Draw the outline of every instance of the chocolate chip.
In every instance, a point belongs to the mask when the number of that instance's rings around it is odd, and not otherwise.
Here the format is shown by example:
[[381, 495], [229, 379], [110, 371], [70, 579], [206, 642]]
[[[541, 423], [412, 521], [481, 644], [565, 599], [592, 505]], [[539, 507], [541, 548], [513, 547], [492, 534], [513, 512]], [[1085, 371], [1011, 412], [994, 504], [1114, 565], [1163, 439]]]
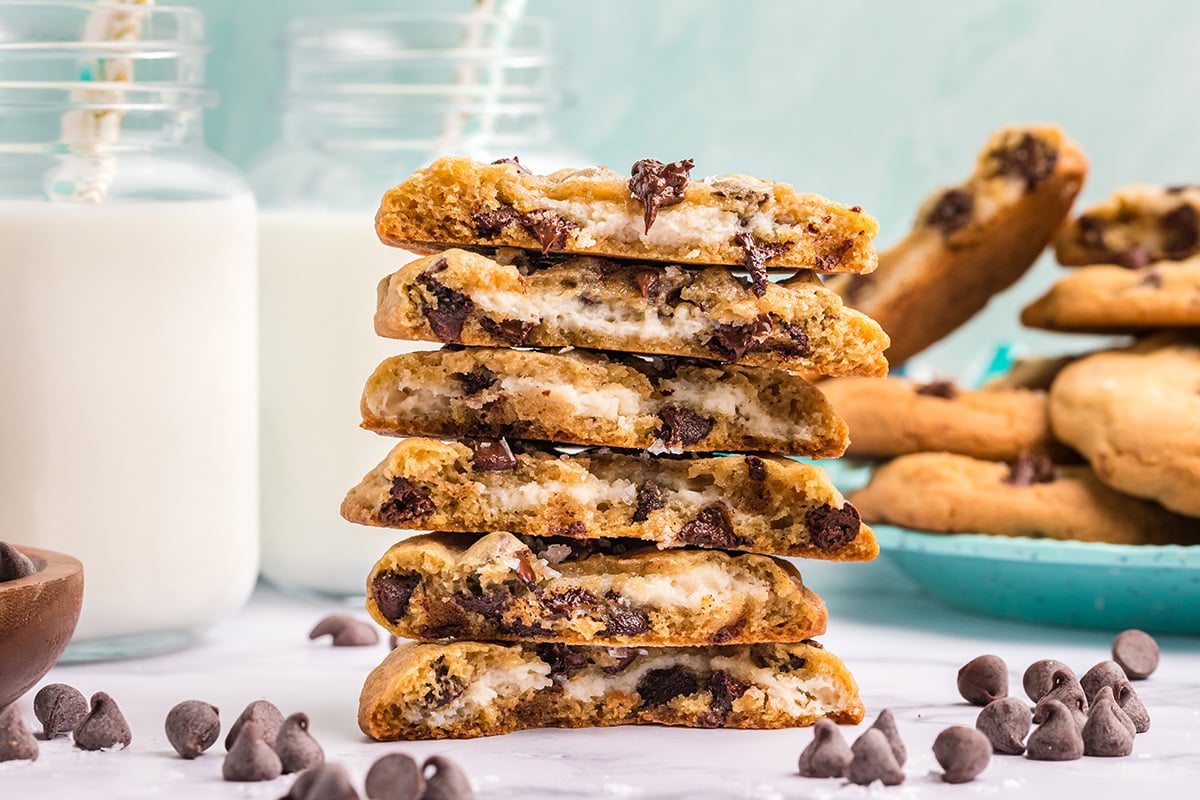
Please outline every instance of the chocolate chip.
[[894, 757], [898, 765], [903, 766], [908, 758], [906, 748], [901, 738], [892, 713], [889, 709], [883, 709], [871, 727], [884, 734], [893, 752]]
[[1008, 677], [1006, 663], [997, 655], [982, 655], [970, 661], [959, 670], [957, 680], [958, 689], [963, 698], [975, 705], [984, 706], [1008, 694]]
[[746, 625], [746, 620], [743, 616], [738, 618], [724, 625], [710, 636], [709, 642], [713, 644], [725, 644], [740, 636]]
[[847, 239], [842, 241], [841, 243], [824, 254], [816, 256], [815, 261], [815, 266], [817, 270], [824, 271], [832, 271], [840, 265], [846, 253], [852, 248], [853, 244], [852, 240]]
[[423, 766], [426, 786], [421, 800], [473, 800], [474, 794], [466, 775], [453, 761], [441, 756], [433, 756], [426, 760]]
[[745, 462], [748, 469], [748, 476], [750, 480], [757, 482], [762, 482], [766, 480], [767, 476], [767, 469], [765, 463], [761, 458], [754, 456], [745, 456]]
[[403, 753], [393, 753], [384, 756], [375, 761], [367, 772], [365, 780], [365, 792], [368, 800], [421, 800], [425, 789], [425, 783], [422, 770], [413, 758]]
[[821, 718], [816, 721], [813, 727], [813, 739], [800, 754], [798, 766], [800, 776], [816, 778], [836, 778], [843, 777], [852, 758], [851, 750], [836, 724], [827, 718]]
[[105, 692], [96, 692], [91, 698], [91, 709], [87, 717], [82, 720], [73, 732], [74, 743], [77, 748], [90, 751], [115, 748], [119, 745], [124, 749], [131, 744], [131, 732], [127, 722], [115, 701]]
[[607, 648], [607, 654], [616, 660], [615, 664], [603, 667], [601, 671], [608, 675], [617, 675], [623, 673], [638, 658], [639, 650], [633, 647], [622, 647], [620, 648]]
[[34, 700], [34, 714], [43, 727], [43, 735], [45, 739], [50, 740], [61, 734], [72, 732], [88, 714], [88, 703], [85, 697], [75, 688], [65, 684], [57, 683], [44, 686], [36, 694]]
[[565, 246], [567, 235], [577, 227], [574, 223], [551, 211], [538, 209], [521, 215], [521, 223], [526, 230], [539, 241], [544, 256], [552, 250], [560, 250]]
[[792, 323], [784, 323], [781, 327], [788, 339], [784, 341], [777, 339], [771, 344], [771, 349], [777, 352], [786, 358], [802, 358], [811, 355], [811, 350], [808, 336], [803, 326]]
[[372, 579], [371, 594], [381, 615], [386, 619], [395, 622], [405, 615], [412, 593], [420, 581], [420, 576], [416, 574], [401, 574], [389, 571], [381, 571]]
[[970, 191], [960, 188], [954, 188], [945, 191], [930, 210], [925, 219], [925, 224], [941, 231], [943, 236], [948, 236], [968, 223], [973, 212], [974, 196]]
[[1074, 683], [1078, 682], [1073, 672], [1063, 662], [1052, 659], [1044, 659], [1032, 663], [1023, 674], [1023, 687], [1028, 697], [1036, 703], [1058, 685], [1065, 681]]
[[21, 579], [35, 574], [37, 570], [32, 560], [8, 543], [0, 541], [0, 583]]
[[987, 737], [978, 731], [964, 726], [951, 726], [940, 733], [936, 738], [932, 748], [936, 759], [945, 771], [942, 777], [944, 782], [954, 784], [970, 782], [985, 769], [990, 760], [992, 747]]
[[1150, 717], [1146, 708], [1127, 680], [1121, 680], [1111, 688], [1122, 711], [1127, 715], [1134, 725], [1136, 733], [1143, 733], [1149, 730], [1150, 724]]
[[720, 358], [732, 361], [739, 360], [748, 352], [758, 349], [772, 331], [772, 325], [769, 315], [761, 314], [752, 322], [745, 324], [725, 324], [717, 326], [707, 344], [708, 349]]
[[485, 367], [480, 366], [467, 373], [455, 373], [451, 376], [462, 384], [464, 393], [469, 397], [494, 386], [498, 380], [497, 374]]
[[727, 549], [734, 548], [742, 544], [743, 540], [735, 534], [726, 510], [721, 505], [711, 505], [704, 508], [689, 522], [684, 525], [677, 535], [678, 540], [686, 544], [713, 549]]
[[697, 444], [709, 434], [714, 426], [714, 420], [700, 415], [688, 409], [677, 406], [669, 406], [659, 411], [658, 416], [662, 423], [662, 427], [656, 434], [668, 447], [681, 446], [685, 447]]
[[530, 175], [534, 174], [531, 171], [519, 162], [519, 157], [515, 155], [513, 157], [500, 159], [490, 162], [494, 165], [508, 164], [516, 167], [518, 171], [523, 174]]
[[651, 512], [664, 507], [666, 491], [661, 485], [653, 482], [648, 482], [639, 486], [637, 490], [634, 513], [632, 518], [632, 522], [645, 522], [649, 517]]
[[520, 214], [510, 206], [502, 206], [493, 211], [479, 212], [472, 215], [472, 222], [478, 235], [483, 238], [493, 238], [499, 235], [505, 227], [519, 220]]
[[642, 297], [652, 302], [656, 300], [661, 284], [661, 273], [656, 270], [639, 270], [633, 275]]
[[494, 617], [499, 615], [511, 605], [512, 599], [508, 593], [502, 592], [490, 592], [477, 594], [469, 592], [460, 592], [453, 595], [455, 603], [465, 610], [487, 617]]
[[1190, 205], [1185, 204], [1179, 206], [1161, 217], [1158, 225], [1164, 234], [1164, 249], [1168, 255], [1177, 256], [1186, 255], [1196, 248], [1197, 244], [1200, 240], [1200, 222], [1196, 209]]
[[336, 647], [347, 647], [372, 646], [378, 643], [379, 637], [376, 628], [370, 624], [353, 616], [344, 614], [336, 614], [327, 616], [319, 621], [309, 633], [308, 638], [314, 640], [326, 635], [331, 636], [332, 645]]
[[861, 518], [855, 507], [847, 501], [840, 509], [827, 504], [809, 511], [806, 521], [806, 526], [812, 543], [818, 548], [827, 552], [837, 550], [848, 545], [856, 539], [861, 529]]
[[1146, 286], [1156, 289], [1162, 288], [1164, 284], [1164, 279], [1162, 273], [1157, 270], [1148, 270], [1139, 281], [1139, 285]]
[[213, 746], [219, 737], [220, 727], [219, 712], [216, 707], [208, 703], [196, 700], [189, 700], [177, 704], [169, 712], [165, 720], [164, 728], [168, 741], [181, 757], [189, 760], [194, 759]]
[[984, 706], [976, 720], [976, 728], [988, 738], [995, 752], [1004, 754], [1019, 755], [1025, 751], [1024, 739], [1028, 735], [1032, 722], [1032, 714], [1026, 703], [1014, 697], [1002, 697]]
[[39, 746], [34, 736], [29, 730], [21, 716], [18, 704], [14, 702], [0, 710], [0, 763], [11, 761], [36, 761], [39, 754]]
[[1056, 475], [1054, 464], [1046, 455], [1022, 452], [1015, 463], [1011, 465], [1009, 474], [1003, 481], [1013, 486], [1026, 487], [1036, 484], [1054, 482]]
[[590, 591], [581, 587], [572, 587], [562, 592], [543, 595], [540, 601], [542, 606], [547, 612], [549, 619], [563, 619], [572, 617], [577, 611], [587, 608], [596, 608], [602, 605], [600, 599]]
[[586, 668], [589, 662], [586, 656], [572, 647], [559, 643], [543, 643], [536, 646], [535, 651], [540, 659], [549, 665], [551, 669], [551, 676], [565, 679]]
[[1075, 721], [1070, 710], [1058, 700], [1048, 699], [1038, 703], [1032, 720], [1039, 725], [1029, 736], [1026, 747], [1026, 757], [1036, 760], [1055, 761], [1075, 760], [1082, 757], [1084, 749], [1080, 728]]
[[437, 509], [426, 490], [422, 489], [403, 477], [394, 477], [390, 491], [390, 499], [381, 504], [377, 517], [381, 523], [388, 526], [398, 526], [432, 513]]
[[1132, 753], [1135, 733], [1135, 728], [1133, 723], [1117, 704], [1110, 686], [1104, 686], [1099, 692], [1081, 732], [1084, 748], [1084, 754], [1090, 756], [1113, 757], [1125, 756]]
[[1128, 629], [1115, 637], [1112, 648], [1113, 660], [1122, 667], [1130, 680], [1141, 680], [1149, 677], [1157, 668], [1159, 660], [1159, 649], [1156, 641], [1148, 634], [1138, 629]]
[[606, 627], [597, 634], [605, 637], [636, 636], [649, 631], [651, 627], [647, 614], [640, 610], [614, 605], [607, 614]]
[[1114, 661], [1106, 660], [1096, 664], [1083, 675], [1079, 682], [1089, 703], [1093, 702], [1100, 689], [1104, 686], [1115, 687], [1118, 683], [1127, 682], [1128, 678], [1123, 668]]
[[709, 713], [705, 715], [704, 720], [707, 724], [703, 727], [719, 727], [723, 725], [728, 716], [732, 711], [734, 701], [742, 697], [750, 689], [750, 684], [733, 678], [726, 670], [715, 670], [710, 675], [708, 682], [708, 688], [712, 699]]
[[1089, 706], [1083, 691], [1077, 681], [1071, 681], [1063, 680], [1047, 693], [1041, 700], [1053, 699], [1060, 702], [1070, 710], [1077, 723], [1081, 728], [1086, 720]]
[[[359, 800], [359, 796], [353, 785], [345, 768], [338, 764], [325, 763], [301, 772], [290, 788], [288, 793], [280, 800]], [[419, 795], [388, 794], [379, 796], [383, 798], [411, 798], [411, 800], [420, 800]]]
[[866, 786], [879, 779], [884, 785], [898, 785], [904, 781], [904, 774], [896, 759], [885, 735], [879, 729], [871, 728], [862, 734], [851, 746], [851, 759], [845, 770], [845, 777], [854, 784]]
[[431, 685], [423, 699], [433, 709], [441, 708], [449, 704], [462, 695], [466, 688], [466, 683], [460, 676], [450, 675], [449, 668], [446, 664], [444, 656], [440, 656], [432, 662], [432, 674]]
[[237, 740], [244, 725], [249, 722], [255, 723], [258, 734], [269, 747], [273, 745], [277, 735], [284, 721], [283, 715], [275, 705], [265, 700], [258, 700], [248, 704], [228, 731], [224, 744], [227, 751], [231, 750]]
[[765, 295], [768, 278], [766, 267], [766, 262], [785, 253], [794, 246], [794, 242], [772, 243], [759, 242], [751, 233], [739, 233], [734, 236], [734, 241], [744, 249], [743, 261], [744, 265], [752, 280], [753, 291], [756, 296], [761, 297]]
[[278, 756], [264, 737], [264, 732], [255, 720], [248, 720], [241, 724], [234, 742], [222, 764], [222, 773], [224, 780], [234, 782], [255, 782], [272, 780], [282, 775], [282, 764]]
[[667, 668], [651, 670], [645, 673], [637, 684], [637, 692], [645, 704], [652, 707], [666, 705], [675, 697], [692, 695], [698, 691], [699, 685], [696, 676], [681, 665]]
[[529, 589], [534, 589], [537, 585], [538, 578], [530, 558], [531, 553], [528, 551], [522, 551], [517, 554], [516, 559], [517, 565], [515, 569], [515, 573], [520, 581]]
[[996, 161], [999, 174], [1016, 176], [1025, 180], [1027, 190], [1031, 191], [1044, 179], [1053, 174], [1059, 153], [1052, 146], [1029, 133], [1024, 133], [1016, 144], [993, 151], [992, 155]]
[[1151, 262], [1150, 253], [1146, 248], [1139, 245], [1132, 245], [1116, 255], [1115, 261], [1118, 265], [1127, 269], [1138, 270], [1148, 266]]
[[432, 306], [426, 305], [423, 310], [431, 329], [439, 341], [446, 343], [461, 343], [462, 330], [466, 319], [474, 309], [474, 303], [465, 295], [444, 285], [431, 276], [439, 270], [436, 264], [416, 278], [416, 283], [426, 289], [435, 299], [436, 305]]
[[535, 326], [533, 322], [523, 322], [519, 320], [511, 319], [496, 321], [486, 317], [481, 317], [479, 321], [482, 329], [509, 345], [516, 347], [524, 345], [530, 333]]
[[648, 233], [660, 208], [684, 202], [685, 190], [690, 178], [690, 171], [694, 166], [693, 159], [683, 159], [675, 162], [665, 163], [652, 159], [643, 159], [634, 163], [631, 169], [631, 178], [627, 184], [632, 196], [644, 205], [645, 232]]
[[305, 713], [294, 713], [286, 719], [276, 738], [274, 749], [280, 760], [284, 774], [299, 772], [323, 764], [326, 759], [322, 748], [309, 732], [310, 719]]
[[471, 469], [475, 472], [498, 471], [508, 471], [516, 469], [518, 463], [506, 439], [468, 439], [463, 442], [472, 450]]
[[958, 390], [954, 383], [950, 381], [939, 380], [928, 383], [917, 388], [915, 393], [918, 395], [936, 397], [949, 400], [955, 399], [958, 395]]

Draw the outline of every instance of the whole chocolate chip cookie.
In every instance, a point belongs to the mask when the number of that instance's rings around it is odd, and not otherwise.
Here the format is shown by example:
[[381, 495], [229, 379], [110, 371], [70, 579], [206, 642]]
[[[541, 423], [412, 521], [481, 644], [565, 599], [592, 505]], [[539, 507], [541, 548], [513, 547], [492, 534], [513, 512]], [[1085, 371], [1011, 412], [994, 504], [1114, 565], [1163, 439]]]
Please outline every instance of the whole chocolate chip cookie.
[[1200, 187], [1192, 185], [1165, 186], [1135, 185], [1119, 189], [1105, 201], [1084, 211], [1062, 227], [1055, 239], [1056, 256], [1061, 264], [1071, 266], [1103, 263], [1138, 269], [1157, 261], [1183, 259], [1200, 254]]

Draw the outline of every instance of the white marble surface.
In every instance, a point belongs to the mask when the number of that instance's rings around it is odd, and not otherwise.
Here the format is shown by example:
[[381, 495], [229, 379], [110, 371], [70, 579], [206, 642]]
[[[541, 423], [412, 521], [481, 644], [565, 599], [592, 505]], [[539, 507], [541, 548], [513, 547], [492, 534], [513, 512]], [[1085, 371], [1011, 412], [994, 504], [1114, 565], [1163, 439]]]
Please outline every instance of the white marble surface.
[[[386, 646], [336, 649], [305, 639], [309, 627], [334, 605], [285, 597], [261, 588], [243, 614], [215, 629], [196, 649], [143, 660], [57, 667], [45, 680], [71, 683], [86, 694], [106, 690], [117, 700], [131, 723], [134, 740], [129, 751], [84, 754], [64, 739], [42, 744], [39, 762], [0, 764], [0, 800], [42, 797], [123, 800], [127, 798], [278, 798], [286, 792], [290, 776], [265, 784], [222, 784], [220, 745], [191, 763], [175, 757], [163, 734], [163, 719], [174, 702], [201, 698], [219, 706], [226, 726], [251, 699], [269, 698], [287, 713], [304, 710], [331, 760], [343, 763], [359, 782], [374, 758], [398, 750], [420, 757], [442, 752], [458, 760], [471, 776], [480, 798], [704, 798], [939, 797], [956, 796], [1042, 798], [1193, 797], [1200, 769], [1200, 639], [1163, 639], [1160, 671], [1136, 686], [1153, 718], [1152, 730], [1138, 737], [1132, 757], [1048, 763], [998, 756], [976, 782], [959, 786], [941, 784], [930, 748], [935, 735], [950, 724], [972, 725], [978, 710], [959, 701], [955, 688], [956, 668], [978, 654], [991, 651], [1005, 658], [1018, 694], [1023, 667], [1040, 657], [1058, 657], [1080, 672], [1107, 656], [1111, 634], [1045, 628], [965, 616], [881, 580], [879, 594], [852, 593], [843, 587], [830, 587], [831, 626], [823, 642], [845, 659], [859, 680], [870, 720], [884, 706], [893, 709], [910, 754], [903, 786], [862, 788], [841, 781], [804, 779], [795, 774], [796, 758], [811, 736], [806, 730], [756, 732], [634, 728], [574, 731], [533, 731], [474, 741], [397, 744], [370, 743], [356, 730], [356, 699], [363, 677], [383, 657]], [[33, 724], [31, 692], [20, 703]]]

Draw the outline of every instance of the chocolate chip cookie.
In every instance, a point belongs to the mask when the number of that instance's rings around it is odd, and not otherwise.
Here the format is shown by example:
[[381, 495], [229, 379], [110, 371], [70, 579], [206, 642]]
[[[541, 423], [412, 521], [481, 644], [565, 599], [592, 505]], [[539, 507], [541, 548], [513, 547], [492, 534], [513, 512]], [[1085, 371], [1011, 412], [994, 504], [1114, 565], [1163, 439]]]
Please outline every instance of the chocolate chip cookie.
[[1196, 520], [1173, 513], [1156, 504], [1117, 492], [1102, 482], [1085, 466], [1055, 466], [1039, 459], [1023, 459], [1012, 465], [945, 453], [924, 453], [902, 456], [876, 469], [868, 486], [849, 495], [866, 520], [939, 533], [976, 533], [1122, 544], [1200, 544], [1200, 527]]
[[490, 348], [451, 349], [398, 355], [383, 362], [368, 380], [361, 407], [364, 428], [381, 434], [486, 438], [509, 437], [666, 452], [699, 451], [766, 451], [789, 455], [835, 457], [844, 452], [848, 438], [846, 426], [816, 388], [802, 378], [782, 371], [666, 358], [650, 361], [636, 357], [576, 350], [556, 353]]
[[[1187, 337], [1167, 335], [1154, 336], [1126, 349], [1091, 355], [1065, 368], [1051, 387], [1050, 416], [1055, 435], [1075, 448], [1088, 460], [1099, 479], [1118, 490], [1160, 502], [1171, 510], [1200, 517], [1200, 342], [1194, 334]], [[1200, 522], [1192, 521], [1193, 527], [1200, 528]]]
[[1087, 209], [1062, 227], [1055, 239], [1056, 257], [1061, 264], [1071, 266], [1105, 263], [1138, 269], [1163, 260], [1179, 260], [1200, 254], [1200, 186], [1189, 185], [1167, 186], [1134, 185], [1119, 189], [1102, 203]]
[[1177, 262], [1163, 261], [1138, 269], [1101, 264], [1080, 267], [1061, 279], [1045, 294], [1023, 310], [1021, 320], [1027, 326], [1059, 331], [1080, 332], [1119, 333], [1182, 327], [1200, 329], [1200, 256]]
[[890, 335], [889, 361], [896, 366], [950, 333], [984, 307], [990, 297], [1014, 283], [1036, 260], [1067, 213], [1086, 176], [1087, 162], [1081, 151], [1055, 126], [1030, 126], [1004, 129], [993, 135], [981, 153], [972, 176], [963, 184], [936, 192], [924, 202], [907, 237], [879, 255], [879, 269], [871, 275], [835, 277], [828, 282], [849, 305], [875, 318]]
[[587, 542], [614, 536], [639, 540], [664, 548], [703, 547], [835, 560], [870, 561], [879, 550], [871, 532], [819, 468], [781, 457], [746, 455], [670, 458], [600, 450], [569, 454], [524, 443], [489, 440], [459, 443], [412, 437], [397, 444], [388, 457], [349, 492], [342, 506], [342, 516], [355, 523], [386, 527], [464, 531], [507, 531], [539, 537], [567, 537]]
[[853, 724], [863, 720], [864, 710], [855, 681], [840, 659], [816, 643], [735, 645], [687, 648], [618, 648], [573, 646], [557, 643], [507, 645], [464, 641], [444, 644], [408, 644], [397, 648], [369, 675], [360, 697], [359, 726], [365, 734], [379, 741], [479, 737], [532, 728], [655, 724], [712, 728], [773, 729], [809, 725], [822, 718]]
[[782, 369], [806, 375], [886, 375], [888, 338], [874, 321], [847, 307], [815, 278], [784, 288], [770, 282], [761, 298], [752, 293], [750, 284], [725, 269], [685, 270], [677, 267], [576, 256], [560, 263], [528, 258], [524, 251], [506, 250], [494, 260], [472, 252], [454, 249], [410, 263], [380, 283], [375, 329], [381, 336], [480, 346], [576, 347], [711, 359]]
[[659, 551], [643, 542], [617, 539], [586, 540], [520, 537], [497, 531], [486, 535], [442, 533], [413, 537], [396, 544], [379, 560], [367, 580], [367, 609], [380, 624], [399, 637], [424, 640], [461, 639], [623, 646], [669, 646], [799, 641], [824, 633], [827, 616], [824, 604], [804, 583], [791, 563], [756, 554], [732, 554], [717, 550]]

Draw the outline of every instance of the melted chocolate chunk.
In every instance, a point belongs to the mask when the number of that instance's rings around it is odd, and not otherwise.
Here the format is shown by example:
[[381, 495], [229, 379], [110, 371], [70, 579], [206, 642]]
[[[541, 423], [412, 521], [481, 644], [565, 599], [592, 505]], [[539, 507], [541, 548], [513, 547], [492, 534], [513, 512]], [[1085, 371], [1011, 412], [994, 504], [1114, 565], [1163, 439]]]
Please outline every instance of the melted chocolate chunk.
[[[599, 632], [603, 636], [635, 636], [647, 632], [650, 628], [649, 619], [645, 612], [635, 609], [625, 607], [614, 603], [608, 612], [605, 629]], [[615, 599], [615, 595], [609, 592], [610, 599]]]
[[383, 571], [378, 573], [372, 581], [371, 592], [380, 613], [387, 619], [394, 622], [399, 620], [405, 615], [412, 593], [420, 581], [420, 576], [415, 574], [403, 574], [387, 571]]
[[650, 670], [642, 677], [637, 686], [637, 692], [647, 706], [663, 706], [676, 697], [690, 695], [698, 692], [699, 686], [696, 676], [684, 667], [677, 666], [663, 669]]
[[498, 616], [511, 605], [511, 596], [506, 592], [496, 591], [498, 592], [480, 593], [461, 592], [453, 595], [454, 602], [463, 609], [489, 618]]
[[710, 638], [710, 643], [719, 645], [727, 643], [740, 635], [745, 626], [746, 622], [746, 618], [738, 618], [717, 630]]
[[462, 383], [466, 396], [472, 396], [495, 385], [498, 380], [498, 375], [485, 367], [480, 366], [467, 373], [455, 373], [451, 376]]
[[513, 470], [517, 467], [518, 463], [505, 439], [468, 439], [464, 442], [472, 449], [472, 471], [478, 472], [493, 471], [506, 471]]
[[418, 487], [403, 477], [394, 477], [390, 491], [390, 499], [381, 504], [378, 514], [379, 521], [388, 526], [398, 525], [427, 515], [434, 512], [436, 507], [425, 490]]
[[782, 672], [792, 672], [804, 669], [807, 662], [805, 658], [789, 652], [787, 661], [777, 665], [778, 670]]
[[515, 155], [512, 157], [499, 159], [491, 162], [493, 165], [508, 164], [514, 165], [521, 173], [529, 175], [533, 174], [531, 171], [519, 162], [519, 157]]
[[717, 327], [707, 345], [710, 351], [720, 358], [732, 361], [740, 360], [746, 353], [757, 349], [772, 331], [772, 324], [769, 315], [761, 314], [752, 322], [744, 325], [732, 324], [724, 324]]
[[1030, 486], [1034, 484], [1052, 482], [1056, 478], [1053, 462], [1045, 455], [1022, 452], [1017, 460], [1010, 468], [1009, 474], [1005, 479], [1005, 483], [1016, 486]]
[[767, 471], [765, 463], [762, 459], [756, 456], [746, 456], [745, 460], [748, 470], [749, 477], [752, 481], [759, 482], [765, 481], [767, 476]]
[[472, 215], [472, 222], [478, 235], [483, 238], [493, 238], [499, 235], [505, 227], [519, 220], [521, 215], [513, 208], [509, 206], [503, 206], [493, 211], [479, 212]]
[[1040, 140], [1032, 134], [1025, 133], [1016, 144], [993, 152], [999, 174], [1015, 176], [1025, 180], [1027, 190], [1032, 191], [1040, 182], [1053, 173], [1057, 162], [1058, 152], [1050, 145]]
[[695, 445], [706, 437], [711, 431], [714, 425], [714, 420], [700, 415], [688, 409], [676, 406], [670, 406], [660, 411], [658, 415], [663, 424], [657, 434], [668, 447]]
[[839, 265], [847, 252], [852, 248], [853, 244], [852, 240], [847, 239], [842, 241], [839, 245], [825, 254], [816, 257], [816, 269], [823, 271], [832, 271]]
[[643, 297], [652, 302], [656, 301], [661, 283], [661, 273], [655, 270], [639, 270], [634, 275], [635, 281]]
[[958, 390], [952, 381], [937, 380], [924, 385], [917, 388], [915, 393], [918, 395], [936, 397], [949, 400], [955, 399], [958, 395]]
[[665, 504], [665, 490], [660, 484], [649, 482], [638, 487], [636, 498], [636, 507], [632, 518], [632, 522], [645, 522], [652, 511], [663, 508]]
[[543, 256], [553, 250], [561, 250], [565, 246], [567, 235], [577, 227], [574, 223], [551, 211], [539, 209], [523, 214], [520, 219], [521, 223], [531, 235], [535, 237], [541, 245]]
[[535, 650], [538, 656], [551, 667], [551, 676], [553, 680], [560, 681], [569, 678], [576, 673], [586, 668], [589, 664], [587, 657], [569, 646], [559, 643], [546, 643], [536, 645]]
[[436, 264], [415, 280], [435, 297], [436, 306], [425, 306], [423, 312], [434, 334], [440, 342], [456, 344], [461, 343], [462, 328], [466, 319], [474, 309], [474, 303], [464, 295], [444, 285], [431, 276], [441, 269]]
[[434, 683], [424, 697], [425, 703], [432, 708], [440, 708], [447, 705], [463, 693], [466, 687], [466, 683], [461, 677], [449, 675], [449, 669], [445, 663], [444, 657], [440, 657], [433, 662]]
[[733, 702], [743, 696], [750, 689], [750, 684], [734, 679], [726, 670], [716, 670], [709, 677], [708, 688], [712, 697], [711, 704], [711, 710], [703, 719], [704, 727], [718, 727], [724, 724], [725, 720], [732, 711]]
[[854, 506], [847, 502], [839, 509], [829, 505], [823, 505], [809, 512], [806, 522], [811, 541], [820, 549], [827, 551], [837, 550], [853, 542], [861, 531], [861, 518]]
[[1120, 266], [1128, 269], [1137, 270], [1148, 266], [1151, 262], [1149, 251], [1145, 248], [1139, 245], [1132, 245], [1121, 253], [1117, 254], [1113, 260]]
[[544, 595], [540, 599], [540, 604], [547, 610], [549, 619], [558, 619], [571, 618], [576, 611], [586, 608], [594, 608], [601, 605], [601, 601], [591, 592], [580, 587], [573, 587], [561, 593]]
[[1194, 207], [1186, 205], [1181, 205], [1164, 215], [1159, 222], [1159, 226], [1164, 234], [1164, 249], [1170, 256], [1182, 256], [1187, 254], [1195, 248], [1200, 238], [1200, 220]]
[[794, 246], [794, 242], [772, 243], [764, 243], [757, 241], [753, 235], [748, 233], [739, 233], [734, 236], [734, 241], [744, 249], [744, 265], [751, 277], [753, 293], [759, 297], [765, 296], [768, 279], [766, 267], [766, 262], [785, 253]]
[[777, 352], [785, 358], [803, 358], [811, 355], [808, 335], [802, 325], [791, 323], [782, 324], [782, 330], [788, 337], [787, 341], [776, 340], [770, 348]]
[[948, 236], [964, 226], [970, 220], [973, 210], [974, 198], [972, 192], [959, 188], [955, 188], [945, 191], [926, 216], [925, 223], [929, 226], [940, 230], [943, 236]]
[[487, 317], [481, 317], [479, 321], [482, 329], [511, 346], [523, 346], [529, 334], [535, 326], [533, 322], [524, 322], [512, 319], [503, 320], [498, 322]]
[[627, 184], [633, 197], [641, 202], [644, 207], [645, 232], [648, 233], [661, 207], [682, 203], [685, 198], [685, 191], [694, 162], [691, 158], [669, 163], [665, 163], [652, 159], [643, 159], [634, 163], [631, 169], [631, 178]]
[[679, 531], [678, 538], [683, 543], [711, 549], [728, 549], [742, 544], [742, 540], [736, 536], [729, 518], [724, 508], [718, 505], [712, 505], [703, 509]]

